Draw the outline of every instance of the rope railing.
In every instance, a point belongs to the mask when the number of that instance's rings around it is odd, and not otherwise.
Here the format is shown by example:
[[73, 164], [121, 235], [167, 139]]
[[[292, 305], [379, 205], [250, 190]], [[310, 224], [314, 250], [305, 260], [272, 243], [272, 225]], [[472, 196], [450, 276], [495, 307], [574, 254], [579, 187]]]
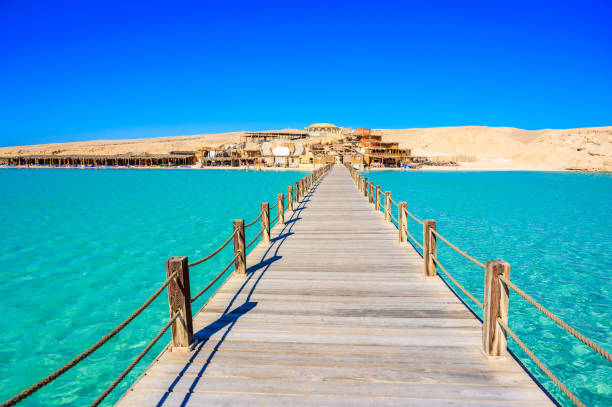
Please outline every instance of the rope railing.
[[207, 256], [201, 259], [194, 262], [188, 264], [189, 267], [193, 267], [198, 265], [208, 260], [213, 257], [217, 254], [224, 248], [225, 248], [230, 241], [234, 238], [236, 231], [235, 229], [232, 233], [224, 243], [218, 248], [213, 252]]
[[451, 243], [436, 231], [437, 230], [430, 229], [433, 234], [434, 234], [442, 240], [448, 245], [461, 255], [475, 264], [483, 268], [483, 269], [486, 268], [485, 264], [477, 260]]
[[481, 308], [484, 309], [484, 307], [482, 303], [477, 299], [466, 289], [454, 278], [452, 276], [438, 260], [437, 257], [433, 256], [432, 255], [432, 259], [440, 268], [453, 283], [473, 301]]
[[269, 207], [269, 209], [273, 209], [278, 206], [278, 200], [277, 203]]
[[193, 303], [210, 288], [230, 267], [234, 263], [241, 253], [237, 253], [234, 257], [226, 266], [208, 285], [192, 298], [189, 300]]
[[423, 221], [414, 216], [413, 214], [406, 209], [405, 208], [405, 213], [418, 223], [422, 225], [423, 225]]
[[177, 314], [169, 320], [166, 324], [130, 364], [107, 388], [91, 405], [91, 407], [98, 406], [116, 387], [133, 369], [161, 338], [174, 322], [178, 317], [179, 319], [180, 314]]
[[399, 206], [399, 204], [395, 201], [392, 199], [390, 199], [391, 203], [397, 205], [395, 206]]
[[390, 214], [391, 219], [392, 219], [397, 223], [399, 223], [397, 219], [392, 215], [394, 214]]
[[585, 407], [585, 405], [562, 383], [535, 355], [518, 337], [501, 318], [497, 317], [496, 321], [502, 328], [506, 333], [510, 335], [519, 346], [553, 382], [573, 403], [580, 407]]
[[53, 381], [79, 363], [90, 355], [106, 343], [127, 326], [131, 322], [159, 296], [168, 285], [172, 281], [176, 278], [178, 273], [174, 272], [167, 279], [144, 303], [127, 318], [110, 332], [104, 336], [93, 345], [72, 360], [43, 379], [29, 387], [2, 404], [2, 407], [12, 406], [33, 394], [40, 389]]
[[516, 293], [527, 301], [537, 309], [560, 326], [562, 328], [590, 348], [609, 361], [612, 362], [612, 354], [598, 345], [565, 322], [560, 318], [547, 309], [526, 293], [509, 280], [499, 275], [497, 278], [513, 289]]
[[246, 249], [248, 249], [258, 238], [262, 236], [263, 232], [263, 230], [256, 235], [254, 239], [253, 239], [246, 245]]
[[280, 215], [278, 213], [276, 217], [272, 219], [270, 223], [273, 224], [274, 224], [274, 222], [278, 220]]
[[422, 249], [423, 249], [423, 245], [419, 243], [417, 239], [412, 235], [408, 229], [407, 224], [406, 227], [406, 232], [407, 234], [412, 240], [416, 245]]
[[253, 225], [258, 221], [261, 219], [262, 215], [261, 210], [260, 213], [258, 217], [257, 217], [251, 222], [247, 224], [245, 224], [245, 228], [247, 228]]

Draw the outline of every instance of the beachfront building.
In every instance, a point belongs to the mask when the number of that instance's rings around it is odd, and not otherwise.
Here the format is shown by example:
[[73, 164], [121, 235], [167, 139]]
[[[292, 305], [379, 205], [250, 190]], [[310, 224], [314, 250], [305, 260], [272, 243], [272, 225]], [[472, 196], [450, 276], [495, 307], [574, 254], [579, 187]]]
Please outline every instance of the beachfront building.
[[341, 136], [341, 128], [330, 123], [316, 123], [306, 127], [306, 129], [311, 137], [330, 136]]
[[0, 157], [0, 165], [35, 167], [39, 166], [60, 167], [169, 167], [190, 166], [196, 163], [196, 151], [172, 151], [166, 154], [132, 153], [116, 154], [112, 155], [108, 154], [62, 154], [7, 156]]
[[411, 149], [399, 148], [399, 143], [395, 142], [382, 142], [382, 135], [374, 135], [370, 132], [366, 132], [369, 134], [360, 136], [359, 146], [359, 150], [363, 157], [363, 164], [370, 167], [398, 167], [399, 165], [411, 163]]
[[263, 162], [266, 166], [273, 167], [295, 168], [300, 165], [300, 157], [304, 154], [305, 150], [304, 146], [301, 140], [280, 140], [273, 142], [264, 142], [261, 147]]
[[284, 130], [258, 131], [259, 132], [247, 132], [241, 136], [240, 141], [244, 144], [270, 142], [274, 141], [287, 140], [295, 140], [300, 139], [307, 138], [309, 134], [308, 131], [303, 130], [291, 129], [286, 129]]

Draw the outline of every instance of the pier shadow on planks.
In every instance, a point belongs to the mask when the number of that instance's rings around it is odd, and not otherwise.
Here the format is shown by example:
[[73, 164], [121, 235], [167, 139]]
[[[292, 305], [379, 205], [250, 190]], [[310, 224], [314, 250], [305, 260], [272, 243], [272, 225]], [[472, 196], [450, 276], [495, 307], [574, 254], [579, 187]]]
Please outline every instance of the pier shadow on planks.
[[[185, 373], [193, 366], [195, 360], [205, 358], [205, 361], [194, 377], [190, 377], [193, 381], [179, 406], [188, 406], [191, 395], [194, 391], [223, 344], [226, 338], [239, 319], [257, 306], [257, 302], [250, 301], [250, 298], [255, 291], [259, 282], [271, 265], [282, 258], [278, 253], [286, 239], [294, 235], [291, 231], [295, 224], [301, 220], [300, 213], [305, 210], [312, 194], [316, 191], [318, 184], [315, 184], [291, 214], [290, 218], [286, 220], [284, 225], [278, 225], [274, 228], [275, 235], [271, 237], [271, 242], [262, 255], [249, 256], [248, 263], [255, 262], [246, 269], [246, 279], [243, 284], [236, 292], [234, 296], [229, 302], [220, 317], [206, 326], [194, 333], [194, 341], [191, 354], [183, 369], [178, 373], [175, 379], [155, 405], [160, 407], [166, 405], [166, 401], [178, 382], [185, 377]], [[213, 335], [221, 333], [221, 338], [210, 348], [205, 348]], [[247, 298], [239, 305], [235, 303], [244, 290], [248, 290]], [[247, 286], [253, 281], [252, 287]], [[175, 400], [171, 405], [177, 405]]]

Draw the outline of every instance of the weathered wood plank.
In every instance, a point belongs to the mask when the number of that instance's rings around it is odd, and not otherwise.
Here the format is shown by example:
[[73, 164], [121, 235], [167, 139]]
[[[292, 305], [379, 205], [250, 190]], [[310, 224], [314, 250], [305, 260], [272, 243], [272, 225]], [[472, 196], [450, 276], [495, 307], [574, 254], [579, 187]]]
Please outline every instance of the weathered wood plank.
[[[403, 405], [434, 406], [445, 405], [488, 406], [551, 405], [549, 399], [514, 360], [508, 358], [492, 361], [482, 355], [482, 326], [438, 278], [425, 278], [424, 261], [408, 244], [398, 244], [397, 229], [364, 198], [365, 187], [359, 192], [345, 167], [335, 167], [321, 182], [309, 191], [303, 190], [303, 180], [287, 192], [303, 199], [289, 203], [283, 225], [277, 225], [270, 230], [270, 244], [264, 243], [255, 247], [246, 260], [246, 274], [233, 274], [193, 319], [195, 343], [191, 352], [163, 352], [119, 402], [119, 406], [150, 405], [176, 406], [195, 405], [331, 405], [370, 406]], [[385, 193], [383, 207], [389, 205], [390, 193]]]

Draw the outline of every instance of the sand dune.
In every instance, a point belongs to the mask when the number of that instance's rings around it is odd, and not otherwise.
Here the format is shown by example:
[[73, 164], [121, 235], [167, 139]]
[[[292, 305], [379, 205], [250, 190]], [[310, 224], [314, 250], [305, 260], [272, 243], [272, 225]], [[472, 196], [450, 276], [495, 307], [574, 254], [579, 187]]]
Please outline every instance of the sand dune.
[[[414, 155], [418, 155], [456, 161], [465, 169], [490, 169], [553, 170], [576, 169], [598, 171], [612, 171], [612, 126], [606, 127], [567, 129], [552, 129], [532, 131], [505, 127], [466, 126], [416, 129], [377, 129], [376, 132], [384, 135], [384, 141], [397, 141], [404, 147], [411, 148]], [[197, 147], [237, 142], [242, 132], [227, 133], [126, 140], [103, 140], [0, 148], [0, 155], [51, 154], [117, 154], [133, 152], [166, 153], [176, 150], [193, 150]]]
[[399, 142], [403, 146], [411, 148], [414, 155], [434, 156], [458, 161], [463, 167], [470, 168], [563, 170], [568, 168], [601, 171], [612, 171], [612, 127], [583, 128], [556, 130], [549, 129], [533, 131], [503, 127], [466, 126], [459, 127], [391, 130], [383, 129], [376, 131], [386, 135], [385, 139]]

